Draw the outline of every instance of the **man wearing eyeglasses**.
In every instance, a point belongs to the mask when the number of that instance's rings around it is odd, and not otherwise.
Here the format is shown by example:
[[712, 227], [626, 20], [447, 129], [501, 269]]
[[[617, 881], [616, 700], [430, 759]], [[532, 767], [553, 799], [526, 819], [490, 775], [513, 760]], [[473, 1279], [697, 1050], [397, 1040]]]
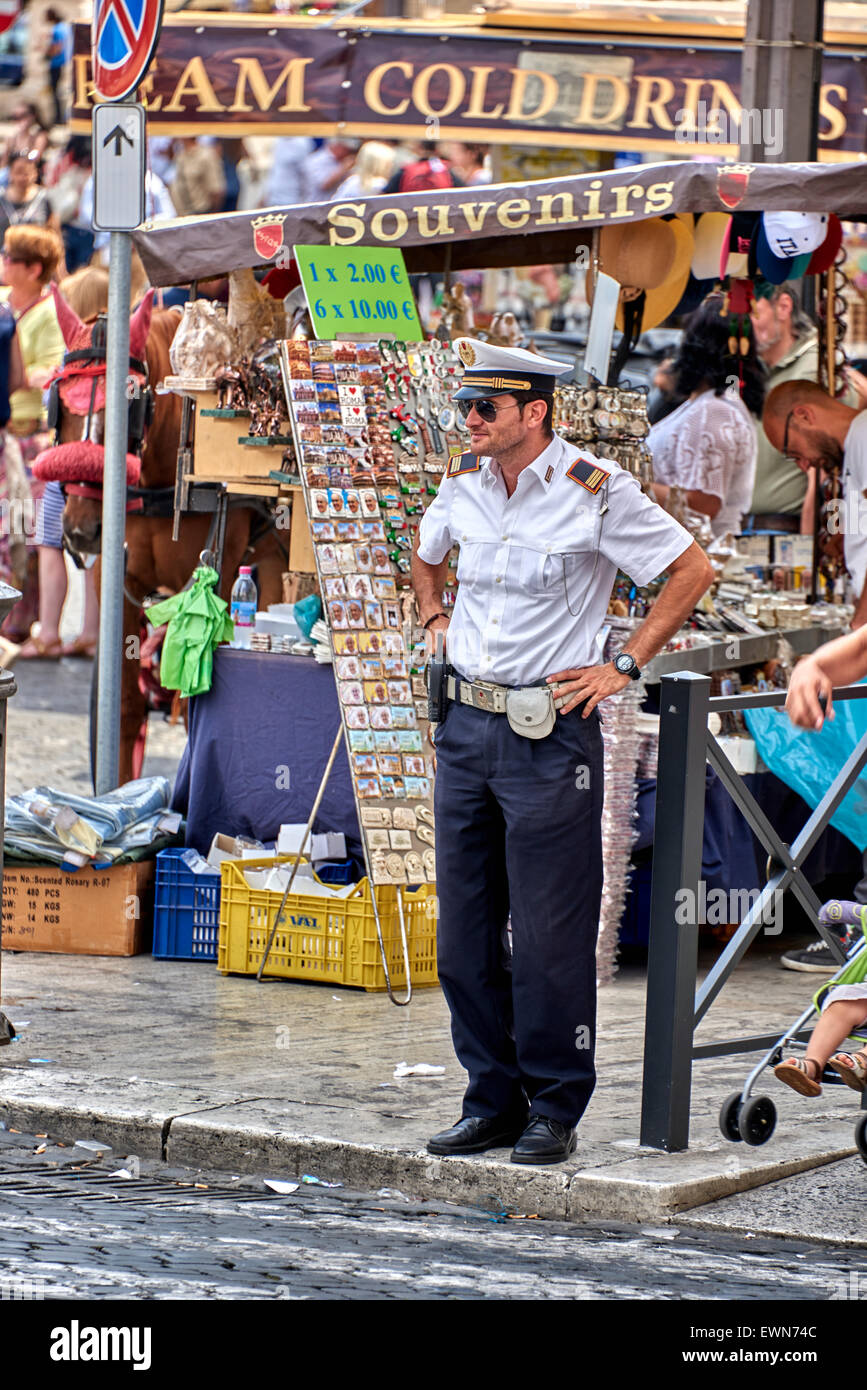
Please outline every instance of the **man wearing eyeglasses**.
[[[455, 398], [469, 432], [469, 451], [451, 460], [437, 496], [421, 521], [411, 571], [421, 620], [432, 647], [441, 631], [446, 645], [445, 703], [437, 724], [436, 847], [439, 976], [451, 1014], [455, 1052], [469, 1075], [461, 1120], [429, 1141], [430, 1153], [462, 1156], [512, 1144], [512, 1162], [542, 1164], [564, 1161], [575, 1150], [575, 1128], [595, 1087], [595, 949], [602, 884], [601, 825], [603, 782], [598, 702], [623, 689], [676, 631], [713, 579], [712, 567], [691, 537], [614, 462], [585, 454], [551, 431], [554, 385], [570, 365], [527, 352], [460, 338], [454, 343], [466, 370]], [[612, 663], [600, 664], [598, 642], [618, 568], [642, 586], [667, 570], [670, 578], [653, 609]], [[451, 621], [442, 611], [442, 592], [452, 545], [459, 545], [458, 594]], [[513, 924], [511, 961], [503, 950], [508, 916]]]
[[771, 445], [793, 461], [806, 473], [812, 468], [842, 468], [843, 505], [828, 532], [842, 534], [845, 564], [850, 576], [854, 593], [859, 595], [851, 625], [854, 629], [867, 622], [867, 482], [867, 414], [831, 397], [814, 381], [789, 381], [776, 386], [766, 398], [762, 419], [763, 429]]

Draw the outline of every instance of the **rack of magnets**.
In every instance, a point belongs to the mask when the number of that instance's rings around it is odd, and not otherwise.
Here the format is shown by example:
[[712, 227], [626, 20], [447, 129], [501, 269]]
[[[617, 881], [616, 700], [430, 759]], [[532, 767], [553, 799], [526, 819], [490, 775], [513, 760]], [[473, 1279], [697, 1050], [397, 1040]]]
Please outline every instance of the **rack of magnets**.
[[[410, 575], [412, 546], [423, 512], [435, 496], [449, 457], [463, 448], [452, 398], [463, 370], [447, 343], [293, 340], [280, 343], [281, 367], [322, 597], [334, 655], [334, 668], [368, 870], [374, 884], [415, 884], [435, 881], [433, 794], [434, 765], [424, 680], [425, 642], [417, 624]], [[457, 553], [451, 555], [443, 606], [449, 611], [455, 600]]]

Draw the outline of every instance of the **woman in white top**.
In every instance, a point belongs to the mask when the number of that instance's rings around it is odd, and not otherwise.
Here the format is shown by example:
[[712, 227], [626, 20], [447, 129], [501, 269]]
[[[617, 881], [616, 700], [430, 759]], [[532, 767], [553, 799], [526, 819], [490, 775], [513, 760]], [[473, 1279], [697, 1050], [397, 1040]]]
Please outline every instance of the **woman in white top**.
[[683, 490], [688, 507], [709, 517], [714, 536], [740, 532], [742, 516], [749, 512], [754, 480], [757, 447], [756, 432], [765, 392], [765, 373], [751, 337], [746, 357], [732, 356], [728, 349], [733, 327], [722, 313], [722, 295], [710, 295], [689, 320], [673, 370], [680, 392], [688, 397], [683, 404], [653, 426], [647, 440], [653, 459], [654, 495], [666, 507], [672, 486]]

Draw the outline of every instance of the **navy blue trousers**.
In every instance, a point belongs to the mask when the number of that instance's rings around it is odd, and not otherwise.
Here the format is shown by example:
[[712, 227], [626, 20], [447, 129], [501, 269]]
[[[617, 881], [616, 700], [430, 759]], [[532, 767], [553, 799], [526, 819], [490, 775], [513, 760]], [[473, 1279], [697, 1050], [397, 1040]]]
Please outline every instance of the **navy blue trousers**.
[[[450, 1010], [455, 1053], [470, 1076], [462, 1114], [488, 1118], [527, 1110], [574, 1126], [586, 1108], [595, 1084], [596, 975], [595, 952], [602, 883], [601, 818], [603, 791], [602, 736], [595, 710], [585, 721], [578, 710], [559, 716], [549, 737], [534, 741], [513, 733], [505, 717], [451, 702], [436, 734], [437, 768], [435, 792], [439, 977]], [[503, 931], [511, 912], [512, 954], [509, 961]]]

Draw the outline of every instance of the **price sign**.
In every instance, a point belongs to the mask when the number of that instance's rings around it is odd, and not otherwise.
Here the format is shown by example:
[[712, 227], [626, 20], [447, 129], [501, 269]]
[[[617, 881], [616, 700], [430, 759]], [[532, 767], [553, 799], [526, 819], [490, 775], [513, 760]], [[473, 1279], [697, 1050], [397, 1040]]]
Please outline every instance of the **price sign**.
[[398, 248], [371, 247], [295, 246], [294, 251], [316, 338], [335, 339], [340, 335], [393, 333], [397, 339], [406, 342], [420, 342], [424, 339], [402, 253]]

